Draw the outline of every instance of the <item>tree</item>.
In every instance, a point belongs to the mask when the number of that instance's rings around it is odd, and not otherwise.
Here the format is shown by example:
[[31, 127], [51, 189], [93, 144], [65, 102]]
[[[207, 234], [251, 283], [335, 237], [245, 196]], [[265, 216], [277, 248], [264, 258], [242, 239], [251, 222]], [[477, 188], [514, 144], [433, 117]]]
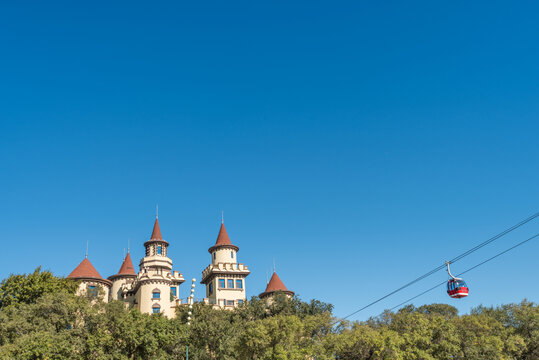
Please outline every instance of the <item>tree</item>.
[[49, 271], [41, 271], [41, 267], [37, 267], [33, 273], [20, 275], [12, 275], [5, 279], [0, 284], [0, 309], [12, 305], [17, 305], [23, 303], [28, 304], [35, 303], [37, 299], [46, 294], [50, 294], [60, 292], [65, 292], [70, 294], [74, 294], [78, 288], [78, 283], [70, 279], [56, 277]]

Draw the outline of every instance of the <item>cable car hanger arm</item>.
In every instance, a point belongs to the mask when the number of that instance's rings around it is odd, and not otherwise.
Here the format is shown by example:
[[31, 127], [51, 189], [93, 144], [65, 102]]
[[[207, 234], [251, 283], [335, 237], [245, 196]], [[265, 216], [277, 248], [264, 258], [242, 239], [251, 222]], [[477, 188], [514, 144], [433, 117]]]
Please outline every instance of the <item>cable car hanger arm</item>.
[[447, 266], [447, 271], [450, 277], [454, 280], [463, 280], [460, 278], [458, 278], [452, 275], [450, 271], [450, 262], [448, 261], [445, 262]]

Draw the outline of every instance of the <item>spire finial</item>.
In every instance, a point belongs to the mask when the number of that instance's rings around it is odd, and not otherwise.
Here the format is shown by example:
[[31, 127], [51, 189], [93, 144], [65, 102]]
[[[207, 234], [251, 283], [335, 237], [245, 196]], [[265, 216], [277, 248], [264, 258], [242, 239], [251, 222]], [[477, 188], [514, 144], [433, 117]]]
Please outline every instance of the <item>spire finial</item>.
[[130, 240], [128, 237], [127, 243], [128, 241], [127, 252], [128, 254], [129, 252], [130, 244]]
[[224, 212], [222, 209], [221, 214], [221, 224], [224, 224]]
[[276, 267], [275, 264], [275, 257], [273, 257], [273, 273], [277, 272], [275, 270]]
[[88, 239], [87, 241], [86, 247], [85, 258], [88, 258]]
[[158, 204], [156, 204], [156, 219], [158, 219]]

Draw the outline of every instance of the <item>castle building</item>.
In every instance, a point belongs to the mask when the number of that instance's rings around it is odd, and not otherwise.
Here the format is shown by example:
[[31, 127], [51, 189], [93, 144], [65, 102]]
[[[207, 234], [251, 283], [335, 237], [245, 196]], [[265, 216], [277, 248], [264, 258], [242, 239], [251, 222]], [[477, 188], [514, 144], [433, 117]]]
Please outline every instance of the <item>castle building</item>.
[[211, 256], [211, 264], [203, 270], [201, 283], [206, 285], [206, 297], [205, 302], [221, 308], [232, 308], [243, 303], [246, 299], [246, 288], [245, 279], [250, 273], [248, 267], [242, 263], [238, 263], [237, 254], [239, 250], [238, 246], [232, 244], [222, 221], [218, 236], [215, 244], [207, 250]]
[[144, 243], [145, 249], [145, 257], [141, 259], [138, 273], [135, 272], [129, 250], [117, 274], [111, 276], [104, 280], [86, 257], [68, 277], [81, 282], [79, 287], [78, 294], [85, 295], [102, 296], [103, 301], [120, 300], [144, 313], [162, 313], [168, 317], [175, 317], [175, 307], [181, 303], [178, 296], [180, 284], [184, 282], [183, 274], [172, 270], [172, 261], [167, 255], [169, 243], [162, 238], [158, 218], [156, 217], [151, 237]]
[[271, 298], [275, 293], [280, 292], [284, 293], [287, 297], [291, 298], [294, 296], [294, 292], [287, 289], [286, 287], [277, 274], [274, 269], [273, 274], [264, 292], [258, 295], [260, 299]]
[[[110, 276], [105, 280], [86, 257], [67, 277], [81, 282], [78, 291], [79, 295], [100, 297], [106, 302], [114, 300], [119, 300], [143, 313], [160, 313], [170, 318], [175, 317], [176, 307], [183, 304], [179, 296], [179, 287], [184, 281], [183, 274], [173, 270], [173, 262], [168, 256], [168, 248], [169, 244], [162, 236], [157, 215], [149, 241], [144, 242], [145, 256], [140, 260], [138, 273], [134, 268], [129, 249], [123, 261], [117, 274]], [[203, 270], [201, 283], [206, 285], [206, 295], [204, 302], [212, 305], [216, 308], [231, 309], [243, 303], [246, 299], [246, 277], [251, 273], [247, 266], [238, 262], [237, 254], [240, 248], [231, 242], [222, 220], [216, 243], [208, 249], [211, 257], [211, 263]], [[264, 293], [260, 294], [260, 298], [268, 297], [277, 291], [282, 291], [289, 296], [293, 296], [294, 292], [287, 290], [275, 272]]]

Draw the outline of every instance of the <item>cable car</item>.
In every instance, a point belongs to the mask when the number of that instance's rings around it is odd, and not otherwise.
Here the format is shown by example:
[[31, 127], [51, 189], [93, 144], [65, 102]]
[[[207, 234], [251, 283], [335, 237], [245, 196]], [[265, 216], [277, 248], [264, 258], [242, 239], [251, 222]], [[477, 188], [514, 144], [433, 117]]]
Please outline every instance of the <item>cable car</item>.
[[448, 273], [451, 278], [447, 283], [447, 292], [450, 297], [455, 298], [462, 298], [468, 296], [469, 289], [465, 282], [461, 278], [457, 278], [452, 275], [449, 267], [450, 263], [446, 261], [447, 269]]

